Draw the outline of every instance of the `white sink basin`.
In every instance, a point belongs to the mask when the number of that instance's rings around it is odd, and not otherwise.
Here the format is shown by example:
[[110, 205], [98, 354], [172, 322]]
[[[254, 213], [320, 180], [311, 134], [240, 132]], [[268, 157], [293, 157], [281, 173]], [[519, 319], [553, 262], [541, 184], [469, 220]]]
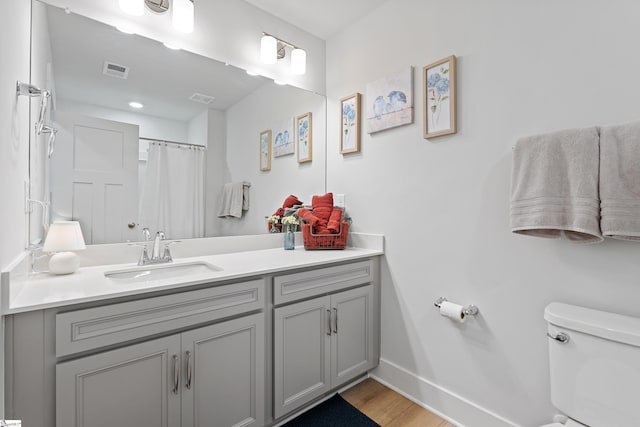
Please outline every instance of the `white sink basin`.
[[105, 272], [104, 275], [107, 279], [123, 283], [133, 283], [183, 278], [181, 279], [188, 279], [193, 276], [220, 271], [223, 269], [215, 265], [204, 262], [175, 263], [140, 266], [119, 270]]

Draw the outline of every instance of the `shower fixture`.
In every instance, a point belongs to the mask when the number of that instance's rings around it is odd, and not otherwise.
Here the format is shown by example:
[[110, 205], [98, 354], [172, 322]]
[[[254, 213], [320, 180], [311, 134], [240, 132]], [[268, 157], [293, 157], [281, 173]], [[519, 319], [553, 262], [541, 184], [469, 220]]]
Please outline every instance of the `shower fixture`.
[[16, 95], [18, 96], [22, 95], [32, 98], [41, 96], [40, 109], [37, 122], [35, 124], [35, 129], [36, 135], [49, 134], [47, 153], [48, 158], [51, 158], [53, 153], [57, 130], [51, 126], [45, 125], [46, 113], [51, 96], [51, 92], [45, 89], [41, 89], [33, 85], [18, 81], [16, 87]]

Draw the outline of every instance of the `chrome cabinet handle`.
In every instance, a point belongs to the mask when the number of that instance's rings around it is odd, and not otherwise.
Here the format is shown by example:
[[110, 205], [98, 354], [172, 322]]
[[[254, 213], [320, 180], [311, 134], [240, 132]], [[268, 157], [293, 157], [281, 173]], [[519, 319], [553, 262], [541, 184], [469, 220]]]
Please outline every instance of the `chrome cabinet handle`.
[[559, 342], [564, 344], [569, 343], [570, 339], [569, 335], [563, 332], [560, 332], [555, 335], [551, 335], [548, 331], [547, 336]]
[[334, 314], [334, 326], [333, 333], [337, 334], [338, 332], [338, 313], [337, 308], [333, 308]]
[[327, 330], [326, 334], [330, 336], [332, 332], [332, 319], [331, 310], [329, 309], [326, 310], [327, 314]]
[[190, 351], [186, 351], [187, 365], [187, 371], [186, 388], [190, 390], [192, 385], [192, 368], [191, 353]]
[[174, 378], [173, 392], [174, 394], [178, 394], [179, 388], [179, 371], [180, 373], [178, 357], [177, 355], [172, 356], [173, 360]]

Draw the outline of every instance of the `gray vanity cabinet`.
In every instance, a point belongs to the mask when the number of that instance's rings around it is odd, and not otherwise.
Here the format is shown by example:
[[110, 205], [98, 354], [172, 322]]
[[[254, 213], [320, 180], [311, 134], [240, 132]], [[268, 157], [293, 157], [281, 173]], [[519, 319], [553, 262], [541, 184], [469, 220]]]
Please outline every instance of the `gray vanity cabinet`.
[[[279, 296], [296, 294], [306, 297], [315, 294], [322, 295], [315, 298], [293, 302], [274, 308], [274, 414], [276, 419], [323, 395], [327, 392], [367, 372], [378, 364], [379, 332], [376, 288], [371, 284], [373, 271], [372, 263], [368, 261], [301, 273], [275, 278], [276, 303]], [[289, 302], [289, 296], [281, 299]]]
[[264, 419], [264, 315], [256, 314], [162, 338], [58, 364], [56, 368], [56, 425], [70, 427], [131, 426], [186, 427], [263, 426]]
[[174, 378], [179, 372], [180, 336], [171, 336], [59, 364], [56, 368], [56, 426], [81, 427], [134, 426], [147, 426], [172, 427], [180, 425], [180, 388], [174, 389]]

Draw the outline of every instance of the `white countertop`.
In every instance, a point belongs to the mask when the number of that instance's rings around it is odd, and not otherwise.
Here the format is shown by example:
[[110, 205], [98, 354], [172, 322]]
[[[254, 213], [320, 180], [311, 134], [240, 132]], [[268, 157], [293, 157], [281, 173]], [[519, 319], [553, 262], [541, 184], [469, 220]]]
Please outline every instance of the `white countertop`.
[[8, 305], [5, 301], [4, 314], [10, 314], [41, 309], [57, 307], [86, 302], [96, 301], [169, 289], [175, 289], [205, 283], [211, 283], [274, 273], [294, 269], [368, 258], [384, 254], [381, 247], [367, 249], [349, 247], [343, 250], [325, 250], [307, 251], [298, 246], [295, 250], [286, 251], [280, 248], [255, 250], [202, 256], [196, 256], [174, 259], [173, 265], [197, 261], [209, 263], [221, 268], [223, 270], [187, 276], [183, 279], [167, 279], [133, 283], [118, 283], [114, 280], [105, 278], [104, 273], [135, 267], [136, 263], [102, 265], [82, 267], [74, 274], [57, 276], [46, 273], [32, 273], [8, 287], [10, 295], [3, 294], [3, 298], [8, 298]]

